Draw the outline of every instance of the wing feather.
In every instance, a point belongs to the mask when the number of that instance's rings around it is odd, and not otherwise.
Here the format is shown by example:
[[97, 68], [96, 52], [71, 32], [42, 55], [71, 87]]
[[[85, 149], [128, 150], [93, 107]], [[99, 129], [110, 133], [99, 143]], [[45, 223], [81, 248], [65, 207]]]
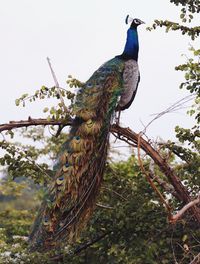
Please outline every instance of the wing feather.
[[124, 80], [123, 90], [117, 109], [118, 110], [124, 110], [130, 107], [135, 97], [137, 90], [138, 85], [140, 80], [140, 76], [139, 69], [137, 62], [134, 60], [129, 60], [125, 62], [125, 66], [123, 74], [123, 82]]

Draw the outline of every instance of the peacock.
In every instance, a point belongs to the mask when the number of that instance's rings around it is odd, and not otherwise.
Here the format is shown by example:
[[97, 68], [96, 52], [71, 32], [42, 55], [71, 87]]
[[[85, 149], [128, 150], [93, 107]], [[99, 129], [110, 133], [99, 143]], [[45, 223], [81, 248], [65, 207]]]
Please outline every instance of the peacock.
[[140, 79], [138, 64], [137, 62], [138, 58], [139, 47], [137, 27], [145, 22], [137, 18], [133, 19], [128, 16], [126, 18], [126, 24], [131, 23], [130, 27], [127, 32], [127, 37], [125, 47], [123, 53], [106, 62], [97, 70], [93, 74], [85, 84], [81, 87], [77, 93], [75, 102], [73, 108], [73, 112], [75, 117], [69, 133], [60, 153], [54, 170], [55, 174], [53, 181], [50, 185], [41, 206], [32, 228], [29, 241], [31, 251], [47, 251], [59, 247], [61, 242], [72, 241], [83, 228], [86, 224], [94, 209], [97, 195], [98, 195], [104, 172], [109, 144], [109, 132], [112, 120], [116, 111], [120, 112], [128, 108], [134, 99]]

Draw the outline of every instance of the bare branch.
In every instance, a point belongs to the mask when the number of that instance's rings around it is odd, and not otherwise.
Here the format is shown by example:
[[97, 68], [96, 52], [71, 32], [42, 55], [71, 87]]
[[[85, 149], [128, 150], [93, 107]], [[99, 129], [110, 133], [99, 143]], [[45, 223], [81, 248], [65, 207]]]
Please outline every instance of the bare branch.
[[149, 168], [149, 177], [153, 180], [154, 180], [167, 192], [171, 194], [178, 199], [180, 198], [178, 197], [176, 192], [175, 191], [173, 186], [159, 177], [158, 175], [155, 175], [154, 168], [154, 162], [155, 161], [151, 160]]
[[171, 219], [171, 223], [175, 223], [181, 218], [184, 213], [192, 207], [200, 203], [200, 196], [199, 194], [198, 198], [192, 201], [187, 204], [180, 210], [174, 215], [173, 215]]
[[200, 252], [199, 254], [195, 256], [195, 258], [188, 264], [199, 264], [200, 262]]
[[102, 186], [101, 188], [111, 192], [118, 196], [124, 200], [127, 201], [127, 199], [119, 193], [109, 188]]
[[195, 96], [196, 98], [197, 93], [191, 95], [189, 95], [179, 100], [163, 111], [159, 113], [155, 114], [156, 115], [145, 127], [143, 131], [144, 133], [150, 125], [155, 121], [164, 115], [170, 113], [172, 113], [183, 108], [183, 104], [184, 105], [190, 101], [194, 100]]
[[[179, 201], [183, 202], [186, 204], [191, 202], [191, 199], [188, 191], [184, 185], [182, 183], [180, 179], [175, 173], [171, 167], [168, 164], [165, 159], [163, 159], [159, 153], [151, 146], [151, 144], [138, 134], [132, 131], [131, 129], [127, 128], [122, 128], [115, 124], [111, 128], [111, 132], [117, 134], [119, 139], [123, 140], [121, 141], [127, 140], [133, 143], [134, 144], [138, 144], [139, 136], [140, 138], [140, 146], [144, 151], [146, 154], [150, 156], [159, 167], [161, 171], [165, 174], [169, 181], [173, 186], [179, 198]], [[200, 222], [200, 213], [199, 209], [195, 206], [194, 206], [190, 208], [190, 210], [198, 222], [199, 224]]]
[[37, 119], [33, 119], [30, 117], [29, 116], [28, 120], [12, 121], [6, 124], [0, 124], [0, 132], [6, 131], [18, 128], [25, 127], [33, 126], [44, 125], [42, 126], [51, 125], [59, 125], [68, 126], [72, 125], [73, 120], [69, 118], [69, 120], [54, 120], [40, 119], [42, 118]]
[[67, 108], [64, 101], [62, 94], [60, 90], [60, 87], [54, 71], [50, 61], [50, 58], [47, 57], [47, 61], [51, 71], [55, 84], [56, 89], [57, 87], [58, 92], [61, 102], [62, 105], [64, 110], [66, 111], [64, 112], [67, 112]]
[[107, 206], [102, 204], [96, 203], [96, 207], [97, 206], [104, 209], [109, 209], [113, 210], [115, 208], [113, 207]]
[[[146, 141], [142, 136], [140, 139], [140, 146], [145, 152], [145, 153], [149, 155], [159, 167], [161, 170], [168, 178], [174, 187], [179, 196], [180, 201], [184, 201], [187, 202], [188, 200], [188, 193], [177, 176], [176, 176], [171, 168], [155, 149], [152, 147], [150, 143]], [[124, 128], [120, 127], [117, 125], [113, 125], [111, 128], [111, 132], [117, 134], [119, 139], [123, 141], [127, 141], [131, 142], [136, 145], [138, 144], [139, 135], [128, 128]], [[182, 196], [185, 192], [185, 197]], [[182, 195], [182, 188], [184, 192], [183, 193]]]

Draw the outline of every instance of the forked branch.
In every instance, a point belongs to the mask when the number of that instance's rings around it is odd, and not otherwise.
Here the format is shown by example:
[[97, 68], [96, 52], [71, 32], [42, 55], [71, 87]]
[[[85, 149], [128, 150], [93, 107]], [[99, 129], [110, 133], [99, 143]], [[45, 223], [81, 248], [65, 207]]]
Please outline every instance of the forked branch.
[[[135, 144], [138, 144], [138, 140], [140, 140], [140, 147], [146, 154], [150, 156], [159, 167], [160, 169], [165, 175], [174, 188], [177, 194], [177, 197], [179, 197], [179, 201], [184, 202], [182, 203], [187, 204], [191, 202], [191, 199], [188, 191], [184, 185], [182, 183], [180, 179], [166, 161], [166, 160], [162, 158], [160, 154], [153, 148], [149, 142], [144, 139], [141, 135], [134, 132], [128, 128], [123, 128], [117, 125], [113, 125], [111, 129], [111, 132], [118, 138], [123, 141], [127, 141], [131, 142]], [[190, 211], [196, 220], [199, 224], [200, 226], [200, 211], [195, 204], [190, 209]]]
[[199, 197], [187, 204], [180, 210], [174, 215], [172, 216], [171, 221], [172, 223], [176, 223], [183, 215], [184, 213], [192, 207], [198, 204], [200, 204], [200, 195]]

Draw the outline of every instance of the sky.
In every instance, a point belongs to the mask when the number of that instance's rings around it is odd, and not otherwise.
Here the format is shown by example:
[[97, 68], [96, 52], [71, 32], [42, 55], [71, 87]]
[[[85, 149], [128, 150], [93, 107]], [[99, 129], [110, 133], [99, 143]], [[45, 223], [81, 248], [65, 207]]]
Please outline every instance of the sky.
[[[131, 107], [122, 113], [121, 125], [132, 129], [136, 132], [140, 132], [154, 117], [155, 113], [161, 112], [180, 99], [188, 94], [178, 88], [183, 78], [183, 74], [176, 72], [173, 67], [186, 61], [186, 57], [182, 54], [187, 54], [190, 40], [174, 32], [167, 34], [161, 29], [151, 32], [146, 31], [146, 27], [151, 25], [154, 19], [165, 19], [177, 21], [179, 16], [179, 8], [177, 8], [167, 0], [138, 1], [130, 0], [119, 1], [113, 0], [72, 0], [33, 0], [0, 0], [0, 32], [1, 36], [0, 47], [0, 65], [1, 85], [0, 108], [1, 117], [0, 123], [4, 123], [10, 120], [21, 120], [26, 119], [30, 116], [33, 118], [46, 117], [42, 110], [45, 106], [51, 106], [49, 101], [37, 102], [28, 105], [24, 108], [15, 106], [15, 99], [26, 93], [32, 94], [43, 85], [50, 87], [55, 86], [46, 60], [47, 55], [50, 58], [61, 87], [66, 87], [66, 78], [70, 74], [82, 81], [86, 81], [97, 68], [106, 61], [121, 53], [123, 50], [126, 38], [126, 32], [128, 28], [124, 21], [127, 14], [145, 21], [147, 25], [139, 27], [139, 40], [140, 44], [139, 63], [141, 78], [136, 98]], [[178, 124], [184, 127], [191, 127], [191, 121], [184, 110], [166, 115], [151, 124], [146, 133], [151, 138], [174, 139], [174, 127]]]

